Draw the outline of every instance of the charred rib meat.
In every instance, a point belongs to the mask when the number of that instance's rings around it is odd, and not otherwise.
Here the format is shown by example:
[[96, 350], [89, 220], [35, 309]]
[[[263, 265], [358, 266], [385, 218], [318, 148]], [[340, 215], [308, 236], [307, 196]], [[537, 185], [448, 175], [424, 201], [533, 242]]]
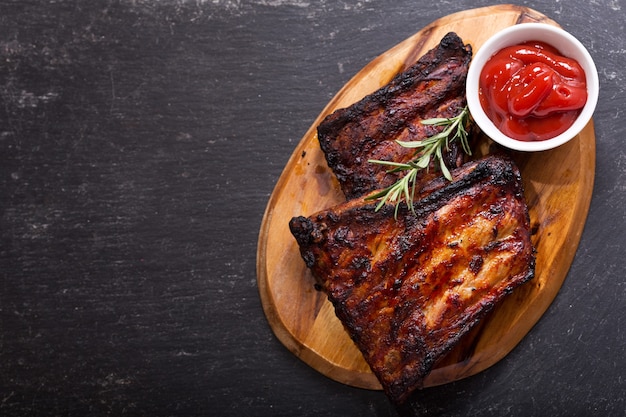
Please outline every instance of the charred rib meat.
[[300, 247], [301, 255], [334, 306], [337, 315], [365, 358], [391, 400], [398, 403], [404, 402], [411, 392], [420, 387], [437, 360], [441, 358], [507, 294], [534, 276], [535, 255], [530, 239], [529, 220], [519, 171], [512, 161], [502, 157], [490, 156], [452, 171], [453, 182], [437, 180], [430, 186], [431, 192], [415, 203], [413, 212], [403, 205], [399, 217], [394, 220], [394, 206], [388, 205], [375, 212], [374, 203], [363, 198], [355, 199], [308, 217], [295, 217], [290, 222], [290, 228]]
[[[388, 168], [367, 162], [371, 159], [399, 162], [406, 162], [414, 158], [414, 150], [401, 147], [394, 140], [410, 141], [422, 140], [437, 133], [440, 128], [421, 124], [422, 120], [438, 117], [450, 118], [459, 114], [466, 104], [465, 85], [468, 67], [472, 55], [471, 46], [463, 44], [462, 40], [454, 33], [448, 33], [436, 48], [429, 51], [407, 70], [397, 75], [385, 86], [351, 106], [336, 111], [326, 117], [318, 127], [318, 138], [329, 166], [337, 177], [346, 198], [352, 199], [376, 189], [381, 189], [394, 183], [398, 178], [399, 173], [387, 173]], [[447, 166], [451, 168], [458, 167], [464, 162], [462, 150], [457, 141], [444, 156]], [[434, 177], [436, 169], [422, 170], [420, 176]]]

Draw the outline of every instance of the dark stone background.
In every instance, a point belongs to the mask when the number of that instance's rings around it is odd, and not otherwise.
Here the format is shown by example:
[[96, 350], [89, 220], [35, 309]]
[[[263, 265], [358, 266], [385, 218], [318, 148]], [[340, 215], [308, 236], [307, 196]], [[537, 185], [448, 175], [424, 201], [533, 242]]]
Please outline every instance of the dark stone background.
[[598, 67], [602, 92], [596, 113], [597, 167], [593, 200], [579, 249], [561, 292], [543, 318], [508, 357], [476, 377], [424, 391], [413, 405], [397, 411], [381, 393], [348, 387], [322, 376], [287, 351], [274, 336], [262, 312], [256, 284], [256, 242], [265, 205], [287, 159], [314, 118], [337, 91], [370, 60], [438, 18], [456, 11], [493, 4], [487, 1], [450, 1], [228, 0], [113, 0], [94, 2], [62, 0], [0, 0], [0, 415], [40, 415], [392, 416], [402, 414], [465, 416], [590, 416], [625, 415], [626, 288], [624, 284], [626, 217], [625, 87], [626, 45], [623, 1], [520, 1], [556, 20], [587, 45]]

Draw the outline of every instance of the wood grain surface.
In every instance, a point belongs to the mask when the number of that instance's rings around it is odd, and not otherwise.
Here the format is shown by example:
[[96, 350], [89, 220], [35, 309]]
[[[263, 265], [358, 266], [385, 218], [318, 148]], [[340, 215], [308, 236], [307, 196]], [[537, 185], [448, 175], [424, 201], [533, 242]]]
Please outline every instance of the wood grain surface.
[[[257, 253], [257, 277], [262, 304], [270, 326], [280, 341], [294, 354], [321, 373], [337, 381], [361, 388], [380, 389], [380, 385], [335, 315], [332, 306], [323, 293], [314, 290], [314, 281], [300, 256], [296, 242], [289, 232], [288, 221], [292, 216], [309, 215], [345, 200], [337, 182], [325, 161], [316, 137], [316, 127], [325, 116], [336, 109], [348, 106], [387, 83], [395, 74], [410, 65], [431, 48], [449, 31], [454, 31], [476, 51], [490, 35], [508, 26], [526, 22], [541, 22], [557, 25], [554, 21], [535, 11], [524, 7], [502, 5], [464, 11], [441, 18], [375, 59], [354, 76], [335, 96], [312, 124], [291, 156], [269, 200], [260, 230]], [[519, 288], [503, 302], [442, 361], [435, 367], [425, 382], [426, 386], [440, 385], [476, 374], [497, 362], [513, 349], [541, 317], [558, 292], [568, 272], [584, 227], [593, 189], [595, 165], [595, 135], [592, 121], [574, 140], [556, 149], [531, 154], [511, 153], [522, 173], [537, 253], [536, 278]], [[488, 149], [490, 140], [483, 138], [481, 150]]]

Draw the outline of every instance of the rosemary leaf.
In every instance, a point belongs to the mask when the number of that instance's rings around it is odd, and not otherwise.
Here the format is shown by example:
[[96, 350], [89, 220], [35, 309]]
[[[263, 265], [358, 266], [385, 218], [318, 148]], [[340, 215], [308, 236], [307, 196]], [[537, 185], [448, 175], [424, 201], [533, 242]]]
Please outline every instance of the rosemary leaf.
[[395, 204], [395, 215], [397, 216], [399, 205], [403, 200], [413, 211], [413, 198], [415, 190], [415, 183], [418, 171], [428, 168], [433, 158], [446, 179], [452, 182], [452, 176], [444, 161], [443, 151], [449, 149], [449, 144], [456, 140], [460, 141], [462, 149], [466, 154], [471, 155], [466, 127], [469, 121], [469, 111], [467, 105], [457, 116], [450, 118], [433, 118], [421, 121], [423, 125], [438, 126], [444, 126], [443, 130], [432, 136], [420, 141], [395, 141], [402, 147], [415, 149], [415, 158], [407, 163], [401, 163], [390, 161], [368, 160], [372, 163], [392, 167], [388, 172], [396, 172], [409, 171], [395, 183], [379, 192], [367, 197], [372, 200], [380, 200], [376, 207], [376, 211], [380, 210], [387, 203]]

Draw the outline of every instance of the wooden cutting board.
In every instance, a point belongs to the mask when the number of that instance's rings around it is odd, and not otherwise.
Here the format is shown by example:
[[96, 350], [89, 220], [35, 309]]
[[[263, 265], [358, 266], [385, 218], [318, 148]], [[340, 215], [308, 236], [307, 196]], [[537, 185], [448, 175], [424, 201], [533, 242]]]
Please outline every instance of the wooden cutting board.
[[[326, 115], [339, 108], [348, 106], [387, 83], [398, 72], [409, 66], [438, 43], [447, 32], [454, 31], [476, 52], [489, 36], [506, 27], [525, 22], [557, 23], [531, 9], [510, 5], [500, 5], [464, 11], [441, 18], [370, 62], [341, 89], [312, 124], [291, 156], [269, 200], [260, 229], [257, 256], [257, 278], [262, 305], [270, 325], [279, 340], [293, 353], [316, 370], [337, 381], [361, 388], [380, 389], [379, 383], [336, 317], [332, 306], [323, 293], [314, 290], [314, 281], [300, 256], [298, 247], [288, 228], [288, 222], [294, 216], [310, 214], [344, 201], [339, 185], [327, 165], [317, 140], [316, 127]], [[517, 289], [509, 296], [441, 362], [437, 364], [425, 382], [426, 387], [442, 384], [475, 374], [494, 364], [512, 350], [540, 318], [557, 294], [568, 272], [582, 233], [592, 194], [595, 166], [595, 135], [592, 121], [575, 139], [560, 147], [549, 151], [533, 153], [512, 153], [521, 171], [533, 230], [533, 242], [537, 250], [536, 275], [532, 281]], [[489, 139], [483, 138], [483, 148], [488, 149]]]

